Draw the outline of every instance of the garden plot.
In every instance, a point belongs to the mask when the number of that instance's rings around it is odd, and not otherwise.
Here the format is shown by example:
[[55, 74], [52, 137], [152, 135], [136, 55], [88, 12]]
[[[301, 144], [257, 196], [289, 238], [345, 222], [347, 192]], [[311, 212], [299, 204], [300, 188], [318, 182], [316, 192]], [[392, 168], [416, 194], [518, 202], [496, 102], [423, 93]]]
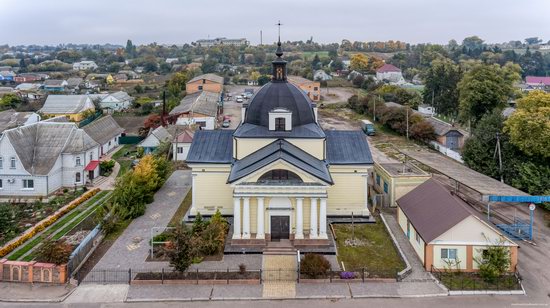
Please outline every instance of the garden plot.
[[71, 233], [73, 230], [78, 231], [79, 227], [86, 223], [91, 219], [93, 220], [93, 215], [100, 205], [110, 198], [111, 192], [107, 191], [101, 191], [93, 197], [77, 207], [42, 232], [38, 234], [26, 244], [15, 250], [8, 256], [8, 260], [32, 261], [35, 257], [35, 253], [45, 239], [50, 238], [54, 240], [58, 240]]

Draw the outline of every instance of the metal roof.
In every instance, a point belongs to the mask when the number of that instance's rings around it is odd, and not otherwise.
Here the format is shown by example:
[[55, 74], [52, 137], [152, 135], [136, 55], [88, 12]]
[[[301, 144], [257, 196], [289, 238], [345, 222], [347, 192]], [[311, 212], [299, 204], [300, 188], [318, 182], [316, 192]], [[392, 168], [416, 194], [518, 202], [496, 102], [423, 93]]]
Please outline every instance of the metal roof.
[[233, 144], [233, 130], [200, 130], [195, 132], [187, 158], [187, 163], [223, 163], [228, 164], [232, 162]]
[[449, 191], [434, 179], [429, 179], [396, 201], [398, 205], [425, 242], [429, 243], [471, 215], [469, 211], [465, 208], [465, 203], [456, 196], [451, 195]]
[[240, 160], [234, 162], [227, 182], [231, 183], [252, 173], [278, 160], [282, 160], [316, 177], [329, 184], [333, 184], [331, 176], [328, 170], [326, 162], [318, 159], [283, 139], [279, 139], [269, 144], [264, 147]]
[[373, 164], [373, 160], [368, 143], [366, 139], [366, 135], [361, 131], [343, 131], [330, 130], [325, 131], [326, 137], [326, 149], [327, 161], [330, 165], [363, 164]]
[[94, 140], [100, 144], [104, 144], [116, 137], [120, 135], [125, 129], [121, 128], [111, 115], [109, 115], [100, 118], [83, 127], [83, 130]]
[[278, 108], [283, 108], [289, 110], [292, 114], [292, 128], [312, 123], [316, 125], [312, 106], [310, 100], [305, 93], [289, 82], [270, 82], [262, 87], [252, 98], [247, 109], [244, 123], [252, 124], [267, 127], [269, 126], [269, 112]]
[[188, 83], [190, 83], [205, 79], [210, 81], [222, 84], [224, 83], [224, 78], [220, 76], [214, 74], [208, 73], [210, 74], [205, 74], [197, 76], [190, 80]]
[[0, 133], [7, 129], [17, 127], [23, 125], [27, 121], [30, 116], [34, 114], [33, 112], [18, 112], [12, 109], [0, 112]]
[[220, 93], [215, 92], [201, 91], [186, 96], [181, 100], [179, 105], [175, 107], [171, 112], [170, 110], [170, 115], [176, 115], [184, 113], [197, 113], [213, 117], [216, 117], [218, 113], [218, 103], [220, 100]]
[[91, 100], [87, 95], [48, 95], [43, 107], [39, 111], [46, 114], [74, 114], [82, 112], [88, 109], [94, 108], [93, 102]]

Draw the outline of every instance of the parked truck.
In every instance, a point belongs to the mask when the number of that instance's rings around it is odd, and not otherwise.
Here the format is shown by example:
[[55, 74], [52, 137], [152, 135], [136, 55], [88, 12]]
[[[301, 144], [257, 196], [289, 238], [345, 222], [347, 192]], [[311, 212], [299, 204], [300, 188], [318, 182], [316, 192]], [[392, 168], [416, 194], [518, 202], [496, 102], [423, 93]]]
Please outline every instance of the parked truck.
[[362, 120], [361, 122], [361, 126], [364, 133], [367, 135], [372, 136], [370, 135], [375, 135], [375, 128], [373, 123], [368, 120]]

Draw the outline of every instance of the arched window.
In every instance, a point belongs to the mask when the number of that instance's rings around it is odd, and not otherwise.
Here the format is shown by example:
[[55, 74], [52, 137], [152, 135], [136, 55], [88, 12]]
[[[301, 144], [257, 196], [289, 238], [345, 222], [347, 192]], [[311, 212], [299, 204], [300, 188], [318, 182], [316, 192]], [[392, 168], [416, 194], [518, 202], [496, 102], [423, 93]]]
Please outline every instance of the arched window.
[[283, 182], [301, 183], [303, 182], [301, 178], [296, 174], [290, 171], [282, 169], [276, 169], [267, 172], [260, 177], [257, 182], [260, 183]]
[[80, 183], [81, 181], [81, 173], [79, 172], [77, 172], [75, 176], [75, 181], [76, 183]]

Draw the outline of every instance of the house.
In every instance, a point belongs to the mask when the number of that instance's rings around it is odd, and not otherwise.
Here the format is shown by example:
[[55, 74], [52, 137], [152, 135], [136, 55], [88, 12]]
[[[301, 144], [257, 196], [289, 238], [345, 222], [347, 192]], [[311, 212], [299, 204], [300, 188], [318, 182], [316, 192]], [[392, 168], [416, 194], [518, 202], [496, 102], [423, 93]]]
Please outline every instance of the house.
[[199, 46], [200, 47], [210, 47], [219, 45], [240, 46], [244, 46], [248, 45], [248, 41], [244, 38], [234, 39], [228, 39], [224, 37], [220, 37], [222, 38], [208, 39], [201, 39], [197, 40], [195, 44]]
[[328, 74], [323, 70], [317, 70], [314, 72], [313, 79], [316, 81], [325, 81], [332, 80], [332, 76]]
[[425, 104], [423, 104], [418, 106], [418, 112], [422, 114], [424, 116], [434, 116], [435, 114], [435, 107]]
[[67, 87], [70, 89], [76, 89], [80, 87], [83, 83], [84, 82], [83, 78], [77, 77], [70, 77], [72, 78], [68, 78], [66, 82], [67, 82]]
[[94, 70], [98, 68], [98, 65], [93, 61], [80, 61], [82, 62], [77, 62], [73, 63], [73, 70]]
[[404, 78], [403, 78], [401, 70], [393, 65], [385, 63], [382, 67], [381, 67], [376, 70], [376, 79], [380, 81], [382, 81], [387, 80], [387, 81], [395, 83], [404, 82]]
[[15, 81], [16, 73], [12, 71], [0, 71], [0, 81], [8, 81], [10, 82]]
[[114, 76], [114, 80], [117, 82], [124, 82], [128, 80], [128, 76], [125, 74], [119, 73]]
[[189, 81], [186, 85], [186, 94], [192, 94], [201, 91], [205, 91], [221, 93], [223, 90], [224, 78], [220, 76], [213, 74], [204, 74], [195, 77]]
[[45, 80], [43, 86], [44, 90], [48, 92], [63, 92], [67, 89], [66, 88], [68, 85], [67, 81], [63, 80], [49, 79], [50, 80]]
[[487, 248], [496, 245], [502, 245], [509, 249], [511, 263], [508, 271], [513, 273], [516, 269], [518, 254], [518, 245], [504, 235], [490, 224], [479, 218], [474, 214], [468, 204], [458, 197], [452, 194], [441, 184], [433, 179], [429, 179], [410, 192], [397, 200], [398, 209], [397, 214], [397, 219], [400, 227], [411, 244], [426, 270], [439, 269], [458, 270], [468, 272], [476, 271], [480, 268], [476, 260], [481, 261]]
[[428, 117], [424, 119], [433, 126], [436, 137], [436, 142], [445, 147], [454, 151], [459, 150], [463, 147], [465, 139], [469, 134], [465, 131], [453, 125], [433, 117]]
[[172, 145], [173, 161], [186, 161], [187, 157], [193, 138], [194, 134], [191, 130], [185, 130], [179, 134], [173, 141]]
[[147, 137], [136, 146], [144, 149], [144, 154], [148, 154], [154, 152], [162, 142], [170, 142], [173, 140], [173, 136], [169, 133], [167, 129], [162, 126], [160, 126], [155, 129], [151, 129]]
[[125, 74], [128, 78], [129, 79], [139, 79], [140, 77], [141, 76], [137, 73], [131, 70], [121, 70], [117, 73], [120, 74]]
[[0, 85], [0, 98], [7, 94], [15, 94], [16, 92], [14, 88], [10, 87], [1, 87]]
[[219, 105], [221, 98], [221, 93], [217, 92], [202, 91], [200, 92], [196, 92], [185, 96], [180, 102], [181, 103], [169, 112], [170, 116], [177, 116], [176, 125], [191, 125], [195, 124], [199, 126], [203, 129], [211, 130], [215, 128], [219, 111]]
[[84, 185], [99, 175], [99, 146], [83, 129], [79, 129], [75, 123], [47, 121], [43, 121], [7, 130], [0, 136], [0, 200], [34, 200], [46, 198], [63, 187], [72, 188]]
[[119, 138], [124, 131], [113, 118], [112, 116], [108, 115], [95, 120], [88, 124], [83, 127], [83, 129], [93, 140], [99, 144], [99, 155], [102, 156], [108, 153], [114, 149], [119, 146]]
[[324, 131], [318, 123], [317, 110], [310, 98], [294, 84], [289, 82], [286, 75], [286, 63], [279, 41], [276, 53], [277, 57], [272, 63], [273, 71], [272, 81], [261, 87], [243, 108], [243, 120], [236, 130], [196, 130], [186, 161], [192, 170], [192, 203], [189, 215], [190, 220], [197, 215], [210, 216], [219, 211], [222, 215], [231, 217], [231, 242], [226, 245], [234, 252], [253, 248], [261, 250], [270, 241], [289, 240], [290, 245], [297, 247], [313, 245], [320, 251], [331, 245], [327, 221], [331, 217], [338, 217], [345, 220], [352, 215], [366, 219], [370, 217], [368, 206], [368, 181], [373, 162], [365, 135], [360, 131]]
[[131, 107], [133, 100], [133, 98], [123, 91], [120, 91], [113, 93], [106, 96], [101, 99], [99, 105], [100, 103], [101, 108], [106, 109], [114, 110], [115, 111], [119, 111], [127, 109]]
[[550, 77], [530, 76], [526, 76], [525, 78], [525, 82], [527, 86], [531, 89], [539, 89], [543, 90], [547, 87], [550, 87]]
[[68, 117], [73, 121], [81, 121], [85, 117], [85, 113], [89, 111], [95, 111], [95, 107], [91, 99], [86, 95], [49, 95], [46, 100], [43, 107], [38, 111], [42, 114], [48, 116], [55, 116], [64, 115]]
[[422, 183], [431, 178], [431, 175], [411, 163], [375, 163], [373, 173], [373, 188], [375, 193], [381, 196], [381, 198], [376, 199], [376, 205], [386, 207], [396, 207], [396, 200], [415, 188]]
[[168, 58], [164, 61], [168, 64], [173, 64], [178, 63], [179, 59], [177, 58]]
[[321, 96], [320, 93], [320, 82], [318, 81], [312, 81], [308, 79], [298, 76], [288, 76], [288, 81], [296, 86], [304, 92], [312, 101], [316, 102], [320, 101]]
[[5, 130], [34, 123], [39, 122], [41, 118], [37, 113], [31, 112], [18, 112], [12, 109], [0, 112], [0, 135]]

